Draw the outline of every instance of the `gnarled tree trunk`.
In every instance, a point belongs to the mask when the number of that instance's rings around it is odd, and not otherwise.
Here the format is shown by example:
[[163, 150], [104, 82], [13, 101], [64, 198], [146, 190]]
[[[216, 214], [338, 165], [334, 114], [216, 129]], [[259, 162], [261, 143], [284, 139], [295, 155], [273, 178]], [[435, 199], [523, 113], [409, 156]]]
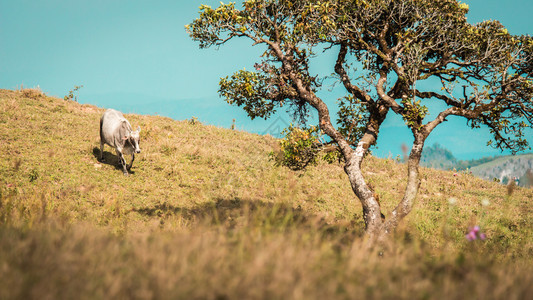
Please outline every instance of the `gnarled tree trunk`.
[[415, 136], [415, 140], [408, 159], [407, 183], [403, 197], [401, 201], [389, 215], [387, 219], [384, 223], [377, 237], [379, 241], [383, 241], [395, 230], [402, 219], [411, 212], [417, 195], [420, 184], [419, 173], [419, 166], [425, 139], [419, 135]]

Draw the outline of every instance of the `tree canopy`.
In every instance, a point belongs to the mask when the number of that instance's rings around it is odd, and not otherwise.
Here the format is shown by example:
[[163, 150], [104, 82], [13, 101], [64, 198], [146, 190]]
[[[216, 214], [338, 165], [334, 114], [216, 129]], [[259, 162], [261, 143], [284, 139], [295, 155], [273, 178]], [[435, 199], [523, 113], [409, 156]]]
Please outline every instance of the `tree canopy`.
[[[466, 119], [470, 127], [488, 126], [493, 138], [489, 143], [494, 147], [518, 152], [529, 147], [525, 134], [533, 119], [533, 41], [530, 36], [513, 36], [497, 21], [487, 21], [473, 25], [467, 22], [468, 5], [454, 0], [316, 0], [306, 1], [284, 0], [246, 0], [240, 9], [234, 3], [222, 4], [217, 8], [201, 5], [199, 17], [186, 27], [190, 35], [201, 47], [220, 46], [237, 37], [250, 39], [254, 45], [263, 44], [267, 49], [253, 71], [242, 70], [221, 80], [219, 93], [231, 104], [242, 106], [251, 118], [260, 117], [267, 118], [279, 107], [290, 104], [296, 117], [304, 118], [312, 107], [318, 112], [320, 130], [338, 146], [346, 162], [345, 169], [355, 193], [362, 202], [367, 227], [387, 231], [410, 211], [418, 188], [418, 165], [425, 140], [433, 130], [450, 116], [458, 116]], [[405, 196], [384, 224], [379, 219], [379, 205], [360, 172], [361, 161], [368, 148], [376, 143], [381, 124], [390, 112], [400, 115], [413, 133], [414, 140], [409, 160], [408, 183]], [[317, 94], [325, 74], [312, 74], [310, 70], [310, 58], [321, 53], [324, 48], [337, 54], [336, 62], [332, 67], [338, 81], [346, 89], [346, 97], [339, 100], [339, 115], [336, 123], [332, 122], [327, 105]], [[427, 104], [440, 101], [446, 107], [435, 115], [429, 116]]]

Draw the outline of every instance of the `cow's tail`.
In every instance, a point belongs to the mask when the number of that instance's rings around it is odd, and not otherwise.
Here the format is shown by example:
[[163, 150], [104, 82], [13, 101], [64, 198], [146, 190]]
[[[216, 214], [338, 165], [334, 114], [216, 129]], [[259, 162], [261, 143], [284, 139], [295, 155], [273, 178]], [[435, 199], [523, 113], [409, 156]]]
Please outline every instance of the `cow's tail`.
[[103, 116], [100, 120], [100, 131], [99, 129], [100, 137], [102, 142], [104, 141], [103, 132], [103, 118], [104, 120]]

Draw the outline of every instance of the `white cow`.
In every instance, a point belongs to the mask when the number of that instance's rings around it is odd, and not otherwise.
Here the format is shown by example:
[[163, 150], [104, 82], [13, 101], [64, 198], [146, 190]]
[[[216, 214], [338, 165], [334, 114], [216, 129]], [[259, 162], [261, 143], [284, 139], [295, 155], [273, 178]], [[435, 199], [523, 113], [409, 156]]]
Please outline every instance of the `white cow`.
[[[133, 131], [130, 123], [126, 120], [121, 112], [113, 109], [107, 109], [104, 113], [100, 121], [100, 135], [101, 139], [100, 144], [100, 161], [104, 160], [103, 154], [104, 144], [108, 145], [115, 148], [119, 163], [122, 166], [124, 175], [128, 175], [128, 170], [131, 169], [133, 162], [135, 158], [134, 154], [141, 152], [139, 145], [141, 128], [139, 126], [136, 131]], [[132, 154], [132, 159], [130, 165], [127, 165], [123, 154]]]

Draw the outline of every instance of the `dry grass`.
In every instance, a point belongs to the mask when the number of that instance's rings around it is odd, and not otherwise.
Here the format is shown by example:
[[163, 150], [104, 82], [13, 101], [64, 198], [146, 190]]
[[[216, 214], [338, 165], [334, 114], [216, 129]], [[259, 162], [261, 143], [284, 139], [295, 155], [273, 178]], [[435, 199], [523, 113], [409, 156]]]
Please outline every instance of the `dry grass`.
[[531, 266], [512, 261], [501, 264], [488, 257], [480, 256], [474, 248], [457, 255], [444, 253], [436, 257], [428, 256], [429, 248], [420, 245], [402, 242], [397, 250], [380, 255], [359, 250], [358, 240], [352, 251], [333, 235], [293, 226], [268, 230], [256, 226], [233, 229], [213, 224], [196, 227], [192, 230], [173, 232], [150, 231], [117, 236], [88, 225], [32, 230], [28, 232], [4, 228], [0, 232], [2, 261], [0, 298], [23, 299], [41, 298], [56, 299], [88, 298], [129, 299], [350, 299], [356, 298], [415, 299], [525, 299], [533, 290], [531, 283], [533, 275]]
[[[130, 176], [125, 178], [115, 165], [117, 160], [109, 146], [105, 151], [108, 164], [98, 163], [99, 147], [98, 122], [104, 109], [26, 92], [0, 90], [0, 299], [41, 298], [128, 298], [151, 299], [199, 298], [203, 299], [340, 298], [449, 298], [520, 299], [532, 292], [533, 222], [529, 217], [533, 211], [531, 190], [517, 188], [509, 196], [505, 187], [467, 175], [424, 169], [418, 202], [390, 249], [371, 253], [361, 250], [363, 226], [359, 203], [354, 197], [341, 166], [323, 164], [301, 173], [274, 166], [267, 155], [276, 145], [275, 139], [190, 122], [152, 116], [127, 115], [132, 125], [142, 127], [141, 146], [143, 151], [136, 159]], [[379, 195], [387, 215], [404, 191], [405, 166], [392, 161], [368, 157], [364, 166], [368, 180]], [[488, 237], [486, 241], [467, 242], [464, 236], [469, 226], [479, 224]], [[451, 206], [449, 198], [457, 199]]]

